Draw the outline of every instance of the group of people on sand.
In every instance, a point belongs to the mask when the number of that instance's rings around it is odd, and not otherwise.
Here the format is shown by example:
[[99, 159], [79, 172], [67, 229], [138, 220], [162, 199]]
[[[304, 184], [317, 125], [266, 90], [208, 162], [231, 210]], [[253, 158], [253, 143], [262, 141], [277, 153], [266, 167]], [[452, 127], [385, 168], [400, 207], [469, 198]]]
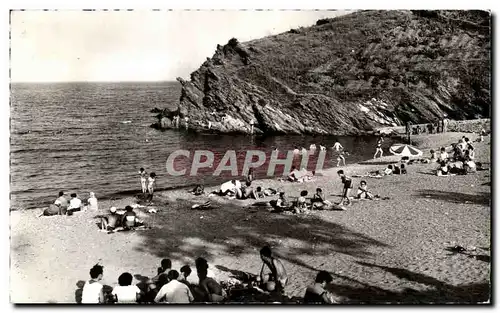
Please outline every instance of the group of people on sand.
[[[190, 264], [183, 265], [178, 271], [172, 268], [172, 263], [170, 259], [163, 259], [155, 277], [134, 285], [132, 273], [126, 272], [122, 273], [118, 278], [118, 285], [111, 289], [105, 291], [105, 286], [101, 283], [104, 273], [104, 266], [97, 264], [90, 269], [90, 279], [84, 283], [82, 293], [81, 304], [118, 303], [124, 304], [131, 303], [174, 303], [178, 304], [199, 303], [221, 303], [231, 301], [231, 289], [222, 282], [218, 282], [215, 275], [209, 268], [208, 262], [205, 258], [199, 257], [195, 261], [197, 279], [190, 278], [192, 271]], [[269, 246], [264, 246], [260, 251], [260, 257], [262, 261], [262, 265], [259, 275], [249, 274], [246, 287], [250, 290], [277, 296], [283, 296], [289, 279], [283, 263], [275, 256]], [[307, 303], [325, 303], [330, 304], [335, 302], [331, 293], [325, 290], [326, 285], [330, 283], [333, 279], [332, 275], [325, 271], [320, 271], [317, 275], [314, 282], [306, 288], [303, 301]]]
[[484, 170], [483, 165], [479, 162], [475, 162], [475, 150], [470, 139], [464, 136], [456, 143], [452, 143], [449, 155], [444, 146], [440, 150], [440, 154], [438, 155], [431, 149], [431, 156], [429, 160], [430, 163], [437, 162], [439, 165], [435, 172], [437, 176], [464, 175], [475, 172], [478, 170]]
[[98, 201], [96, 197], [94, 192], [91, 192], [90, 191], [86, 206], [81, 199], [79, 199], [76, 193], [72, 193], [69, 199], [66, 197], [64, 191], [60, 191], [58, 197], [54, 202], [55, 203], [50, 204], [48, 208], [44, 210], [42, 214], [43, 216], [66, 215], [73, 215], [74, 212], [85, 211], [89, 210], [94, 211], [98, 211]]
[[100, 230], [105, 232], [110, 233], [121, 231], [133, 230], [142, 228], [146, 227], [143, 221], [139, 219], [136, 213], [130, 205], [127, 205], [124, 210], [119, 210], [115, 207], [111, 207], [108, 215], [104, 216], [100, 216], [100, 221], [99, 226]]

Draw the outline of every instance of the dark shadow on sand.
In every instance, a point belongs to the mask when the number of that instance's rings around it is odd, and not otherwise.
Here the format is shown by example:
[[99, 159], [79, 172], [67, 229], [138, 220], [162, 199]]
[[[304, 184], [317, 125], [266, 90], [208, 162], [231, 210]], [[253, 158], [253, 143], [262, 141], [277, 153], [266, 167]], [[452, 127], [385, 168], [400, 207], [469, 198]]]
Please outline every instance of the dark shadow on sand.
[[491, 204], [491, 194], [489, 193], [481, 192], [477, 194], [468, 194], [455, 192], [424, 189], [418, 191], [417, 196], [422, 197], [428, 198], [428, 197], [453, 203], [458, 203], [462, 204], [466, 203], [483, 205], [490, 206]]

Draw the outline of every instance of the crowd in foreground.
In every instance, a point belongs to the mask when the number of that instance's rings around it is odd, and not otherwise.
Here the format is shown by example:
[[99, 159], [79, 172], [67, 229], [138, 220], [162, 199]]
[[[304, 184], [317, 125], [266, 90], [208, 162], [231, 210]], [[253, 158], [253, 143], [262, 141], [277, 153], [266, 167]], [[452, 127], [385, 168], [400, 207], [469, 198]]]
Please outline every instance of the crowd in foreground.
[[[182, 266], [179, 270], [173, 269], [171, 260], [163, 259], [155, 277], [133, 286], [133, 275], [127, 272], [122, 273], [118, 278], [118, 284], [111, 290], [106, 290], [104, 285], [100, 282], [104, 274], [104, 269], [102, 265], [96, 264], [90, 270], [90, 279], [84, 283], [82, 292], [81, 303], [85, 304], [124, 303], [216, 303], [231, 302], [233, 296], [246, 290], [250, 294], [257, 292], [270, 295], [278, 299], [284, 295], [284, 290], [289, 280], [287, 273], [283, 264], [273, 253], [269, 246], [265, 246], [259, 252], [263, 263], [259, 275], [247, 274], [244, 282], [237, 287], [217, 281], [215, 275], [209, 268], [207, 260], [201, 257], [195, 259], [195, 265], [198, 278], [197, 283], [192, 283], [190, 277], [192, 270], [189, 265]], [[305, 289], [303, 303], [321, 303], [330, 304], [335, 303], [333, 295], [324, 288], [333, 280], [332, 275], [325, 271], [320, 271], [312, 284]]]

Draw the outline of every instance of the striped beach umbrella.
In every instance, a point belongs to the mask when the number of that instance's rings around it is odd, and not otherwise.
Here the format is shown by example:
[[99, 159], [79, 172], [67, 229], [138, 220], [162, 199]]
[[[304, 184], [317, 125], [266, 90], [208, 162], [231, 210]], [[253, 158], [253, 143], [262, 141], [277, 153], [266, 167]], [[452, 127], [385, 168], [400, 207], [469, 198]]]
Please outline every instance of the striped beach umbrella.
[[395, 155], [406, 156], [410, 157], [411, 156], [422, 156], [423, 152], [420, 150], [410, 145], [406, 144], [396, 144], [392, 146], [389, 149], [391, 153]]

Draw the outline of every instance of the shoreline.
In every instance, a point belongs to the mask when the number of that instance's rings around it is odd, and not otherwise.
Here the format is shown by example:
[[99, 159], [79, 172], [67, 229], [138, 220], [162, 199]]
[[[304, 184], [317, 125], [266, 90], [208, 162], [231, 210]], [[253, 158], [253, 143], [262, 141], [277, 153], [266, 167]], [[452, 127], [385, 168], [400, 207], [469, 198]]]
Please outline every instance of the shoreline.
[[[386, 165], [399, 162], [401, 157], [390, 154], [387, 147], [384, 156], [376, 159], [371, 158], [342, 166], [336, 167], [337, 166], [323, 168], [322, 170], [317, 171], [317, 174], [323, 175], [327, 173], [335, 172], [340, 169], [357, 171], [348, 175], [358, 175], [360, 170], [370, 171], [375, 166]], [[128, 190], [119, 192], [115, 192], [98, 198], [99, 203], [122, 202], [126, 200], [130, 202], [137, 203], [137, 197], [142, 194], [139, 187], [137, 190]], [[155, 197], [162, 196], [167, 196], [171, 193], [177, 194], [178, 192], [191, 190], [198, 184], [195, 183], [178, 186], [174, 186], [159, 188], [155, 189]], [[428, 134], [412, 135], [412, 142], [416, 142], [415, 146], [423, 151], [423, 158], [429, 153], [426, 150], [439, 147], [425, 146], [428, 142], [424, 141], [422, 147], [422, 139], [428, 138], [438, 137], [444, 134], [440, 133], [438, 134]], [[271, 182], [279, 183], [278, 178], [284, 177], [284, 173], [280, 176], [267, 176], [264, 178], [256, 179], [251, 183], [255, 186], [257, 183], [264, 182], [267, 184]], [[43, 207], [17, 208], [10, 208], [9, 212], [28, 211], [42, 211], [48, 207], [48, 205]], [[405, 142], [404, 134], [394, 133], [389, 138], [401, 138], [402, 142]], [[218, 185], [207, 185], [203, 187], [207, 190], [217, 190]], [[453, 132], [448, 132], [448, 134], [455, 134], [466, 135], [469, 133]], [[240, 181], [244, 181], [244, 177], [239, 176]], [[232, 179], [228, 177], [227, 180]], [[87, 199], [80, 199], [84, 201]]]

